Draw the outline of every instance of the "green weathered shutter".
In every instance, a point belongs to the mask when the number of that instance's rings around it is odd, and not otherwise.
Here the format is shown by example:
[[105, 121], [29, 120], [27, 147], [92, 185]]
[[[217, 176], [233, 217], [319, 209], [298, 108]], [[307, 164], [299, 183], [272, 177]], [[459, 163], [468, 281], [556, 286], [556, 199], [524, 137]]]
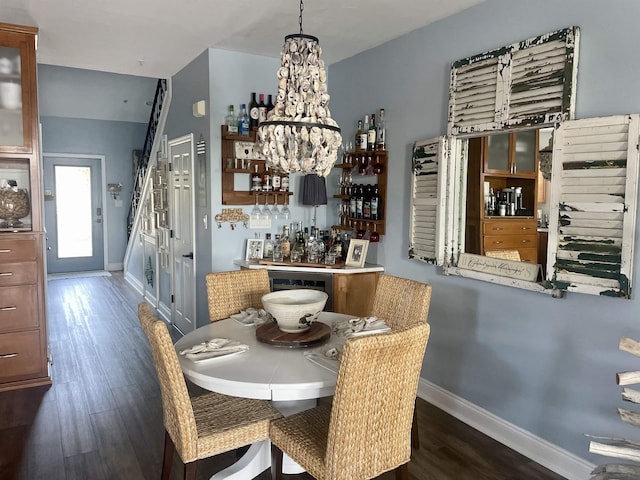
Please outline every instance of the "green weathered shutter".
[[635, 114], [562, 122], [554, 134], [548, 266], [548, 288], [628, 298], [631, 292], [638, 172], [639, 115]]
[[549, 125], [559, 121], [573, 118], [577, 69], [579, 30], [577, 26], [542, 35], [492, 51], [457, 61], [452, 65], [450, 85], [448, 131], [449, 135], [466, 135], [536, 125]]
[[446, 169], [445, 144], [445, 136], [422, 141], [414, 143], [412, 159], [411, 206], [409, 258], [442, 266], [444, 262], [445, 215], [444, 214]]

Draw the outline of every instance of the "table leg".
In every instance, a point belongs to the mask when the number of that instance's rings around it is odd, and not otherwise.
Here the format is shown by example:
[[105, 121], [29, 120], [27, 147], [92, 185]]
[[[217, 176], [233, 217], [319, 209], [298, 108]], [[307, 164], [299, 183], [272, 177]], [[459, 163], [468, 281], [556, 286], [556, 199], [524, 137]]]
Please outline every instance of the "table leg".
[[245, 480], [254, 478], [267, 469], [270, 468], [271, 462], [270, 442], [267, 440], [252, 444], [245, 454], [236, 462], [225, 469], [214, 474], [209, 480]]

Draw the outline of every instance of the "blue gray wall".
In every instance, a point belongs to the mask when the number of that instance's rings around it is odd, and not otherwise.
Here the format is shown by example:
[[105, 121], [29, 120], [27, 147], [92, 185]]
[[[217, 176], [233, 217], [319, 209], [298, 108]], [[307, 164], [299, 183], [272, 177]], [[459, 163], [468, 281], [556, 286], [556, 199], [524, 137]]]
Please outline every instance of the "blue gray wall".
[[39, 110], [42, 127], [42, 150], [46, 153], [63, 153], [105, 155], [106, 183], [123, 183], [122, 194], [123, 206], [117, 207], [114, 200], [108, 196], [106, 205], [107, 257], [105, 268], [121, 269], [126, 249], [126, 219], [131, 196], [133, 175], [132, 151], [143, 149], [150, 109], [146, 102], [153, 101], [156, 79], [45, 65], [38, 65]]
[[[604, 463], [606, 458], [588, 454], [588, 434], [638, 438], [639, 430], [620, 421], [615, 409], [623, 404], [615, 379], [615, 372], [638, 368], [637, 359], [616, 349], [622, 335], [640, 339], [638, 319], [640, 299], [623, 300], [574, 294], [558, 300], [539, 294], [458, 277], [444, 277], [436, 268], [407, 259], [409, 219], [410, 151], [414, 141], [445, 134], [450, 66], [453, 61], [571, 25], [581, 26], [581, 36], [576, 114], [578, 118], [640, 112], [640, 64], [635, 60], [639, 36], [640, 3], [634, 0], [603, 1], [599, 0], [491, 0], [330, 67], [329, 72], [332, 113], [348, 136], [353, 134], [357, 118], [385, 107], [390, 158], [386, 235], [378, 247], [378, 259], [389, 273], [433, 284], [433, 295], [429, 319], [433, 328], [422, 372], [422, 377], [516, 425], [594, 463]], [[635, 261], [636, 283], [640, 267]]]

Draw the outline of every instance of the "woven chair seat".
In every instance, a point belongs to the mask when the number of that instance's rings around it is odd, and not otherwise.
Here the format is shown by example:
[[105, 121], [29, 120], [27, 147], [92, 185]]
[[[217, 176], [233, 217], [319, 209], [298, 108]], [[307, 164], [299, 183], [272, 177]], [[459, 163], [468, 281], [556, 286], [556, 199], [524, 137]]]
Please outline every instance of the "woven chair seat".
[[205, 278], [207, 291], [209, 318], [211, 322], [218, 321], [251, 307], [258, 309], [262, 308], [262, 296], [270, 292], [270, 283], [267, 269], [245, 269], [225, 272], [208, 273]]

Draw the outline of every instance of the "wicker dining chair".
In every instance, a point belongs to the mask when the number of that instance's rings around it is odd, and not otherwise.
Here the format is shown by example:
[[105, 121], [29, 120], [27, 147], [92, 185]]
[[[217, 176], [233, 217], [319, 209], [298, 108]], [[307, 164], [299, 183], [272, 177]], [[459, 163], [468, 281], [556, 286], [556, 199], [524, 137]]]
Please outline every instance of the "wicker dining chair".
[[196, 479], [196, 466], [198, 460], [236, 449], [268, 438], [269, 421], [283, 416], [266, 401], [232, 397], [216, 393], [212, 393], [190, 398], [175, 349], [165, 323], [154, 316], [149, 305], [143, 302], [138, 307], [139, 319], [150, 345], [161, 392], [165, 433], [164, 450], [161, 479], [168, 480], [170, 475], [175, 450], [184, 464], [184, 480]]
[[[431, 286], [427, 284], [386, 274], [379, 277], [370, 314], [384, 320], [387, 324], [393, 328], [403, 327], [417, 323], [427, 322], [432, 290]], [[412, 446], [417, 449], [420, 447], [417, 414], [416, 407], [413, 418], [413, 427], [411, 432]]]
[[270, 283], [267, 269], [244, 269], [232, 271], [209, 273], [205, 277], [206, 282], [208, 302], [209, 318], [210, 322], [221, 320], [250, 307], [257, 308], [262, 308], [261, 298], [265, 294], [270, 293]]
[[352, 338], [345, 343], [339, 368], [336, 388], [331, 405], [326, 404], [271, 422], [270, 437], [272, 444], [272, 480], [281, 480], [283, 451], [317, 480], [366, 480], [394, 469], [398, 480], [406, 480], [411, 453], [410, 430], [417, 387], [430, 329], [429, 324], [421, 323], [413, 326], [375, 335]]

